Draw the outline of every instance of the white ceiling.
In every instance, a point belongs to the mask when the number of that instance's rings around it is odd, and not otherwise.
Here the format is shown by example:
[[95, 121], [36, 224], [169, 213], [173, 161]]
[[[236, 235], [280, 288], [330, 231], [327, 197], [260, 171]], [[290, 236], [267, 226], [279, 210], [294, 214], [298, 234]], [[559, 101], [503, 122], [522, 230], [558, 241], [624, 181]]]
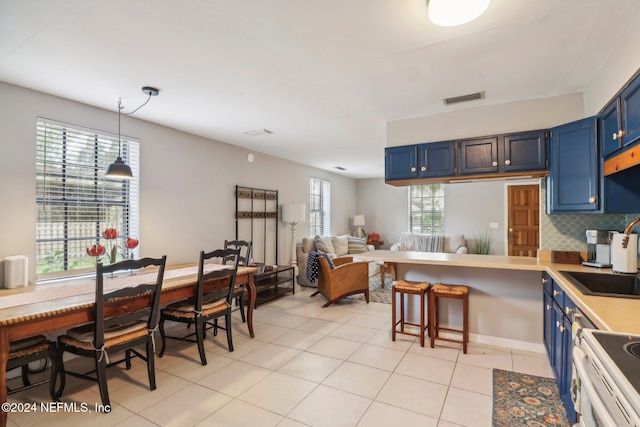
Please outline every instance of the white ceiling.
[[[621, 37], [626, 26], [640, 10], [639, 0], [492, 0], [487, 12], [477, 20], [461, 27], [439, 28], [426, 19], [426, 0], [0, 0], [0, 80], [117, 112], [117, 99], [121, 98], [127, 112], [146, 100], [139, 88], [146, 85], [158, 88], [161, 93], [134, 116], [140, 119], [357, 178], [383, 177], [387, 121], [526, 99], [581, 92], [607, 59], [607, 49]], [[441, 99], [485, 90], [485, 99], [446, 108]], [[247, 136], [243, 132], [265, 128], [275, 132], [271, 135]], [[347, 168], [342, 173], [335, 166]]]

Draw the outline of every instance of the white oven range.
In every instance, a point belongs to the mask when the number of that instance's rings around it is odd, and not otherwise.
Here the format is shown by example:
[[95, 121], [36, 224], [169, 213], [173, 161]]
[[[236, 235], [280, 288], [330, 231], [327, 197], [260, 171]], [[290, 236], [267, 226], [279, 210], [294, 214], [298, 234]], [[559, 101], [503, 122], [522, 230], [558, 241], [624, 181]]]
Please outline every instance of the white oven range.
[[586, 427], [640, 427], [640, 335], [633, 335], [588, 329], [582, 329], [574, 339], [573, 353], [574, 373], [575, 377], [573, 383], [575, 408], [579, 415], [579, 422], [575, 426]]

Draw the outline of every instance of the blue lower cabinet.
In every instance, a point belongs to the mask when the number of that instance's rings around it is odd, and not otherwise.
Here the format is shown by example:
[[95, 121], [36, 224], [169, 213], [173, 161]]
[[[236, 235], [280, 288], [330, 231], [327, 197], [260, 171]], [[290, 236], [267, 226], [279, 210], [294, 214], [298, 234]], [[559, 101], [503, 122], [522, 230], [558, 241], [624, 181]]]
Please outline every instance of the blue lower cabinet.
[[544, 325], [543, 329], [544, 343], [566, 413], [571, 426], [576, 422], [576, 415], [571, 398], [571, 383], [573, 366], [572, 359], [572, 314], [575, 309], [575, 305], [571, 300], [548, 274], [543, 273], [542, 277], [543, 287], [543, 305], [544, 313], [543, 317]]

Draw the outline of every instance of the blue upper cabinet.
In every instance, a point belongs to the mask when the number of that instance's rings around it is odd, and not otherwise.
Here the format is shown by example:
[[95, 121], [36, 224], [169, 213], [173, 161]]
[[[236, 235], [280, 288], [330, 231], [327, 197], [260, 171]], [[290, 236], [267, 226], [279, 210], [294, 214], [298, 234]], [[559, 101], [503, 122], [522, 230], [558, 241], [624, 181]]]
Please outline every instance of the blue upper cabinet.
[[550, 170], [548, 192], [548, 213], [597, 213], [600, 209], [598, 164], [599, 160], [596, 139], [596, 118], [591, 117], [551, 129], [550, 154]]
[[451, 141], [449, 142], [442, 142], [422, 144], [418, 146], [419, 170], [418, 171], [420, 178], [427, 178], [451, 176], [455, 175], [455, 143]]
[[629, 145], [640, 139], [640, 76], [638, 76], [623, 90], [620, 96], [621, 112], [622, 136], [623, 146]]
[[604, 109], [599, 116], [599, 134], [602, 156], [606, 158], [623, 148], [640, 140], [640, 76], [637, 76], [630, 84], [623, 89], [620, 95], [613, 99]]
[[602, 112], [599, 117], [599, 140], [600, 140], [602, 156], [606, 157], [622, 147], [622, 140], [619, 136], [621, 128], [620, 103], [620, 98], [615, 98]]
[[455, 142], [446, 142], [428, 143], [417, 145], [385, 148], [385, 178], [387, 181], [410, 180], [425, 178], [443, 177], [455, 175]]
[[502, 160], [504, 172], [510, 172], [536, 170], [542, 170], [548, 168], [548, 131], [544, 130], [535, 131], [503, 135], [503, 141]]
[[459, 142], [460, 150], [460, 175], [470, 175], [492, 173], [498, 173], [498, 136], [464, 140]]
[[417, 146], [413, 145], [411, 146], [390, 147], [385, 149], [385, 181], [414, 179], [418, 177], [417, 154]]

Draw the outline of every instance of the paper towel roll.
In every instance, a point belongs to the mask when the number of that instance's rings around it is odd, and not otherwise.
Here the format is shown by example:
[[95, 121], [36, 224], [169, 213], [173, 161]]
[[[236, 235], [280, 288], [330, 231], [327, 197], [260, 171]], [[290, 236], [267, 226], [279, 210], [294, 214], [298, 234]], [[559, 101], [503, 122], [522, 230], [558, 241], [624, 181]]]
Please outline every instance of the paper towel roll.
[[28, 260], [26, 256], [20, 255], [15, 256], [10, 256], [5, 258], [5, 280], [4, 287], [8, 289], [22, 287], [26, 287], [28, 284]]
[[626, 248], [623, 248], [622, 244], [625, 234], [621, 233], [613, 234], [612, 245], [612, 271], [620, 273], [637, 273], [638, 247], [638, 234], [630, 234], [628, 237], [628, 243]]

